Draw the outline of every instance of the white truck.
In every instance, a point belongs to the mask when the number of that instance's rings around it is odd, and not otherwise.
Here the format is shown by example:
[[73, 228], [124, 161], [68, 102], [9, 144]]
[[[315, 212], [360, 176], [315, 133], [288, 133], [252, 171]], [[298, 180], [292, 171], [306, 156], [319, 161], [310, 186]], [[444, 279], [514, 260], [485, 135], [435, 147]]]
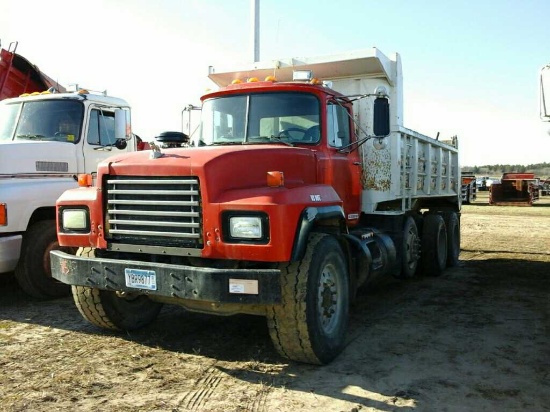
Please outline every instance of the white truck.
[[266, 316], [272, 342], [281, 355], [299, 362], [327, 364], [345, 348], [349, 305], [357, 297], [356, 290], [380, 275], [408, 278], [418, 273], [436, 277], [459, 260], [461, 188], [457, 138], [447, 143], [403, 128], [403, 92], [400, 56], [386, 56], [377, 49], [368, 49], [335, 56], [278, 60], [220, 71], [211, 69], [209, 76], [220, 88], [202, 96], [201, 124], [193, 147], [161, 149], [115, 157], [99, 165], [96, 183], [65, 192], [57, 201], [59, 245], [79, 249], [77, 255], [51, 251], [52, 276], [72, 286], [74, 300], [83, 317], [98, 327], [116, 330], [136, 329], [153, 321], [163, 303], [180, 305], [189, 310], [220, 315], [243, 313]]
[[81, 89], [71, 93], [36, 92], [0, 101], [0, 274], [16, 271], [15, 277], [24, 291], [37, 298], [55, 298], [69, 293], [69, 288], [51, 277], [49, 251], [58, 248], [55, 222], [56, 218], [55, 201], [68, 188], [78, 187], [77, 178], [79, 174], [95, 172], [100, 161], [116, 153], [135, 150], [135, 143], [130, 126], [130, 107], [126, 101], [100, 93], [92, 93]]

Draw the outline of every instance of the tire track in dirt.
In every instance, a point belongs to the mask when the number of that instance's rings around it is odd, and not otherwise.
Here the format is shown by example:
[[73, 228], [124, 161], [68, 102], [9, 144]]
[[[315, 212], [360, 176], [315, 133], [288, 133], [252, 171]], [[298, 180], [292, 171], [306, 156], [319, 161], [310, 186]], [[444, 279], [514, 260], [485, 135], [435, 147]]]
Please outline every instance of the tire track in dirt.
[[245, 410], [251, 412], [262, 412], [267, 411], [267, 407], [266, 407], [269, 394], [271, 393], [271, 387], [262, 383], [259, 384], [260, 388], [256, 392], [256, 396], [246, 406]]
[[214, 363], [208, 367], [204, 372], [203, 376], [196, 380], [195, 384], [195, 388], [188, 392], [181, 400], [178, 405], [178, 410], [180, 406], [186, 411], [203, 411], [205, 405], [215, 392], [223, 378], [223, 372], [217, 368], [216, 368]]

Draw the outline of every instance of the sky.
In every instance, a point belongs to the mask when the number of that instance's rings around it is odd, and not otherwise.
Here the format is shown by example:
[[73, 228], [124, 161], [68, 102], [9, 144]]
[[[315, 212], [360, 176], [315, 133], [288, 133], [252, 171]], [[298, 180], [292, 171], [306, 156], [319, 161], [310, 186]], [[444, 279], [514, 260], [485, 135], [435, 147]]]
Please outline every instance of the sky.
[[[550, 0], [448, 0], [349, 0], [342, 2], [323, 0], [259, 0], [260, 61], [297, 57], [323, 56], [376, 47], [386, 55], [399, 53], [402, 60], [404, 87], [404, 126], [434, 138], [439, 132], [442, 139], [458, 135], [462, 167], [498, 164], [529, 164], [550, 162], [550, 123], [541, 122], [539, 116], [539, 72], [550, 60]], [[202, 94], [215, 87], [207, 78], [209, 66], [232, 66], [254, 62], [252, 0], [98, 0], [91, 2], [69, 0], [11, 1], [5, 0], [0, 13], [0, 40], [3, 48], [18, 41], [17, 52], [64, 86], [74, 84], [126, 99], [132, 107], [133, 131], [147, 141], [166, 130], [182, 131], [187, 122], [181, 111], [189, 104], [198, 105]]]

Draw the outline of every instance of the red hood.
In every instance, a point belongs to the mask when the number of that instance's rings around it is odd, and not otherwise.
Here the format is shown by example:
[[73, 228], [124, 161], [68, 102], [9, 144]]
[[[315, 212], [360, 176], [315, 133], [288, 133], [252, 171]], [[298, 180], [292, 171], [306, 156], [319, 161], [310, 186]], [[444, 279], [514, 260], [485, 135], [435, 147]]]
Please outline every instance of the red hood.
[[142, 151], [110, 157], [99, 165], [99, 179], [104, 174], [116, 175], [151, 176], [197, 176], [202, 183], [200, 188], [207, 191], [210, 202], [215, 202], [222, 193], [232, 190], [267, 186], [267, 171], [280, 171], [284, 172], [285, 187], [290, 188], [307, 184], [315, 184], [317, 179], [315, 151], [303, 148], [274, 145], [246, 145], [244, 146], [217, 146], [196, 148], [162, 149], [163, 156], [158, 158], [150, 158], [151, 151]]

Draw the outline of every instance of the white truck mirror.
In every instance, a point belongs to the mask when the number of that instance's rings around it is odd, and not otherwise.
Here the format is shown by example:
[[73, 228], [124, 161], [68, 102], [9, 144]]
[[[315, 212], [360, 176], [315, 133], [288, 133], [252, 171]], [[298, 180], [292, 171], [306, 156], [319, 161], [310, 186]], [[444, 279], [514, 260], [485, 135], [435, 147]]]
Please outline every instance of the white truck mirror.
[[540, 108], [540, 116], [543, 121], [550, 121], [550, 64], [542, 68], [540, 76]]
[[126, 140], [124, 141], [130, 140], [132, 136], [131, 132], [130, 113], [128, 110], [122, 109], [115, 109], [115, 139], [118, 140]]

